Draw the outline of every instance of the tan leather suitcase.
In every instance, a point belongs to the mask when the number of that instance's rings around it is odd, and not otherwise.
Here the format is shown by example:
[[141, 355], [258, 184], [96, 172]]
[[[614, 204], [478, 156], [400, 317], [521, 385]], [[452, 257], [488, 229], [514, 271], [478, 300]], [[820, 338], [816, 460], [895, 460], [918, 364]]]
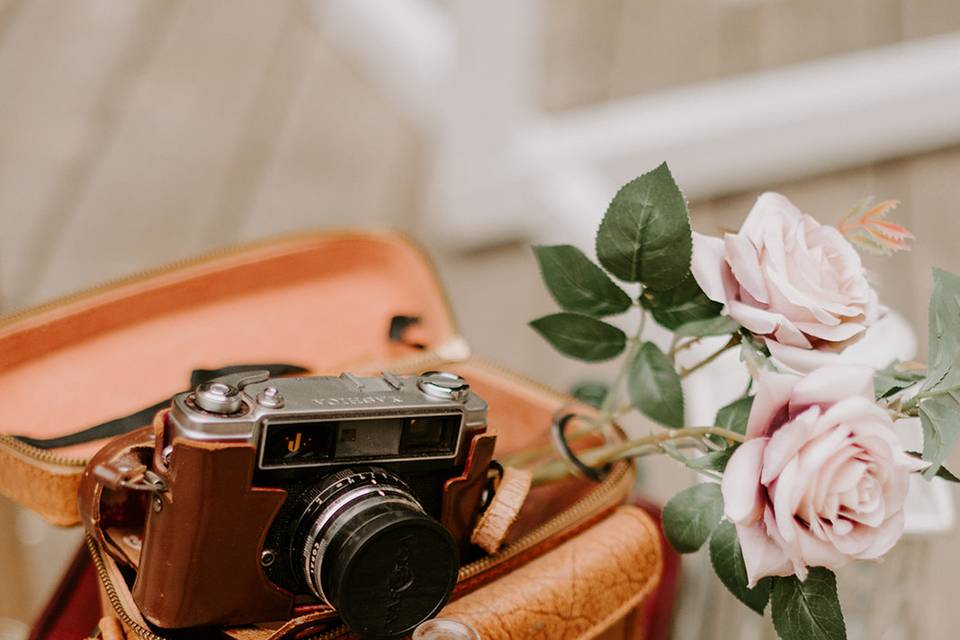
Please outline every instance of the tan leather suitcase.
[[[290, 362], [318, 374], [388, 369], [403, 373], [441, 367], [462, 374], [489, 403], [489, 425], [498, 432], [497, 454], [544, 442], [552, 414], [572, 399], [532, 381], [470, 356], [430, 264], [416, 248], [397, 235], [343, 232], [298, 235], [221, 252], [115, 282], [0, 320], [0, 385], [15, 402], [0, 403], [0, 491], [59, 526], [78, 525], [77, 488], [85, 462], [106, 440], [52, 449], [34, 448], [15, 436], [49, 439], [140, 410], [185, 389], [192, 369], [261, 362]], [[658, 525], [644, 510], [625, 504], [634, 480], [633, 466], [620, 462], [601, 484], [575, 478], [533, 490], [501, 551], [463, 566], [453, 598], [439, 616], [467, 622], [484, 638], [649, 638], [649, 608], [663, 572], [664, 556]], [[133, 605], [126, 577], [94, 538], [87, 538], [103, 593], [104, 636], [175, 637], [146, 623]], [[287, 622], [205, 631], [211, 637], [260, 638], [349, 638], [332, 610], [316, 608]], [[398, 333], [396, 318], [411, 326]]]

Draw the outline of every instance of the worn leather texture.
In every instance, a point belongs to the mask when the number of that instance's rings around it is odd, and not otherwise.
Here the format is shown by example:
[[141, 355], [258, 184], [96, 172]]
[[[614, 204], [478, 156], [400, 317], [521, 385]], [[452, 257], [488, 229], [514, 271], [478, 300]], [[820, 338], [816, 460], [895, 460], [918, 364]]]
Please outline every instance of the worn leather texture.
[[657, 585], [663, 566], [656, 526], [647, 514], [636, 507], [625, 506], [589, 530], [483, 588], [453, 602], [442, 610], [439, 617], [456, 619], [472, 626], [484, 640], [542, 639], [546, 640], [591, 639], [606, 631], [638, 605]]
[[0, 493], [39, 514], [50, 523], [60, 526], [71, 526], [79, 522], [76, 503], [78, 489], [83, 467], [63, 468], [41, 465], [24, 457], [14, 450], [4, 447], [0, 442]]

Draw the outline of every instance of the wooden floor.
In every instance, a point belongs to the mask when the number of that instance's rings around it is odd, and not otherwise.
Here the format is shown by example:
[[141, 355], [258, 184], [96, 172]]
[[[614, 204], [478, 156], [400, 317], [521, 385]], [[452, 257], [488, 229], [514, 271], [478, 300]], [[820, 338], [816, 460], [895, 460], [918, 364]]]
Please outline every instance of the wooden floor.
[[[0, 0], [0, 307], [5, 313], [103, 280], [228, 244], [295, 229], [352, 226], [388, 226], [416, 234], [421, 187], [429, 163], [421, 138], [319, 34], [305, 2], [243, 0]], [[960, 28], [960, 2], [941, 0], [562, 0], [550, 4], [543, 102], [556, 110]], [[822, 221], [831, 221], [866, 194], [902, 200], [896, 219], [910, 227], [919, 238], [916, 252], [869, 262], [884, 300], [913, 320], [924, 337], [931, 265], [960, 272], [960, 147], [789, 184], [772, 185]], [[562, 387], [606, 369], [575, 367], [556, 356], [525, 327], [528, 320], [552, 308], [525, 242], [465, 255], [430, 246], [464, 331], [476, 352]], [[875, 584], [902, 596], [899, 606], [886, 606], [883, 626], [851, 628], [851, 638], [951, 638], [960, 621], [948, 575], [960, 571], [960, 533], [906, 545], [888, 562], [898, 570], [844, 575], [852, 600]], [[0, 619], [30, 621], [77, 543], [77, 532], [56, 532], [0, 500]], [[768, 637], [764, 627], [748, 622], [723, 592], [696, 578], [707, 564], [698, 556], [686, 561], [686, 607], [680, 608], [678, 638]], [[738, 226], [756, 193], [692, 204], [694, 226], [705, 233]], [[645, 490], [661, 498], [690, 480], [684, 473], [664, 464], [648, 469]], [[0, 640], [13, 625], [0, 620]]]

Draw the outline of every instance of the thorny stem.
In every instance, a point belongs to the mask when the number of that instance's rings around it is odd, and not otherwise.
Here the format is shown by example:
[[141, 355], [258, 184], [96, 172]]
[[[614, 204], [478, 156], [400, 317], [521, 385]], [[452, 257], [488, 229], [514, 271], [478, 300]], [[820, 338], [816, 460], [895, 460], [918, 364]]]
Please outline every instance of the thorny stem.
[[[729, 441], [741, 443], [746, 439], [742, 434], [715, 426], [708, 427], [690, 427], [668, 430], [633, 440], [605, 445], [578, 453], [578, 457], [586, 464], [593, 466], [600, 466], [623, 458], [638, 457], [662, 452], [660, 444], [685, 439], [702, 439], [710, 435], [722, 437]], [[544, 465], [533, 471], [533, 479], [536, 484], [559, 479], [569, 474], [570, 470], [567, 461], [557, 460]]]

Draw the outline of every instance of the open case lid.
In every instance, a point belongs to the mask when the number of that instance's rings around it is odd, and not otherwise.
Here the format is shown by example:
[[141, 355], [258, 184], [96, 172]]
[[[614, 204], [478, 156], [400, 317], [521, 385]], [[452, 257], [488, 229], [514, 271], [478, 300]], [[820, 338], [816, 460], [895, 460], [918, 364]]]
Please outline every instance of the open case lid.
[[[0, 433], [50, 439], [141, 410], [188, 387], [191, 370], [252, 363], [291, 363], [318, 373], [336, 372], [364, 361], [386, 361], [459, 341], [450, 309], [430, 263], [423, 253], [399, 235], [386, 233], [334, 232], [301, 234], [223, 251], [107, 284], [0, 320], [0, 384], [9, 400], [0, 404]], [[103, 444], [96, 442], [53, 451], [32, 460], [10, 437], [0, 439], [0, 490], [62, 525], [72, 523], [55, 515], [60, 506], [32, 504], [43, 488], [24, 481], [39, 466], [52, 475], [79, 476], [81, 460]], [[418, 317], [401, 344], [388, 336], [394, 316]], [[76, 500], [68, 491], [59, 500]]]

